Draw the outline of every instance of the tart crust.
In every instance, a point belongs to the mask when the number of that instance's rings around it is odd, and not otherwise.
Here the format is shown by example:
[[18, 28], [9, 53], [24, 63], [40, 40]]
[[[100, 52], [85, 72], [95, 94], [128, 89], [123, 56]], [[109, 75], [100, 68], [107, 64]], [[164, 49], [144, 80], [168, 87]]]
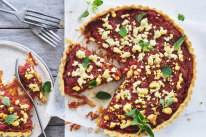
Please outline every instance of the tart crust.
[[[187, 107], [192, 95], [195, 84], [197, 70], [196, 69], [197, 64], [195, 60], [196, 56], [194, 54], [194, 50], [192, 47], [192, 43], [188, 40], [188, 36], [186, 36], [185, 41], [188, 47], [188, 50], [193, 59], [193, 77], [191, 81], [190, 87], [188, 89], [188, 94], [184, 101], [179, 107], [175, 113], [166, 121], [162, 123], [152, 130], [155, 132], [160, 130], [163, 128], [167, 127], [169, 123], [172, 123], [182, 112], [183, 114], [184, 108], [186, 108]], [[165, 17], [164, 18], [164, 19], [172, 23], [177, 30], [183, 35], [185, 34], [183, 29], [178, 25], [174, 22], [174, 20], [170, 18], [167, 14], [165, 14], [160, 10], [155, 9], [157, 8], [151, 8], [147, 6], [137, 5], [131, 5], [129, 6], [121, 6], [123, 7], [118, 6], [115, 8], [111, 8], [100, 13], [93, 17], [91, 17], [89, 21], [88, 21], [82, 26], [80, 28], [82, 35], [84, 35], [85, 27], [94, 20], [101, 16], [109, 13], [112, 11], [126, 10], [133, 9], [147, 10], [151, 10], [155, 11]], [[104, 134], [108, 135], [112, 137], [116, 136], [117, 137], [141, 137], [147, 134], [144, 132], [140, 133], [139, 135], [135, 134], [127, 133], [121, 133], [119, 132], [106, 129], [104, 129]]]
[[71, 41], [71, 40], [68, 39], [66, 40], [68, 44], [65, 48], [62, 59], [61, 60], [61, 65], [59, 67], [59, 75], [58, 73], [59, 77], [59, 82], [60, 86], [59, 89], [62, 95], [65, 96], [64, 85], [64, 83], [63, 74], [65, 70], [65, 66], [66, 62], [67, 54], [69, 54], [70, 51], [74, 48], [76, 44]]
[[31, 130], [28, 131], [24, 133], [22, 132], [0, 132], [0, 135], [5, 137], [9, 136], [13, 137], [14, 136], [18, 137], [25, 136], [29, 136], [31, 134]]

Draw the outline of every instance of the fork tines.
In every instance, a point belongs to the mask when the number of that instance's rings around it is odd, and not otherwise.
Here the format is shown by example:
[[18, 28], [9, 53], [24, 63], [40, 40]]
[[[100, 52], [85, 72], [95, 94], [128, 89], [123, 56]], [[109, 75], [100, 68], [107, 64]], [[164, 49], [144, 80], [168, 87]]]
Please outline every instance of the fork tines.
[[24, 22], [29, 24], [38, 26], [46, 28], [58, 28], [60, 27], [60, 23], [62, 21], [58, 18], [51, 16], [38, 12], [31, 10], [26, 10], [25, 15]]
[[39, 37], [40, 37], [44, 40], [50, 44], [55, 47], [59, 45], [61, 41], [61, 40], [52, 30], [48, 30], [48, 29], [42, 28], [40, 33], [39, 31]]

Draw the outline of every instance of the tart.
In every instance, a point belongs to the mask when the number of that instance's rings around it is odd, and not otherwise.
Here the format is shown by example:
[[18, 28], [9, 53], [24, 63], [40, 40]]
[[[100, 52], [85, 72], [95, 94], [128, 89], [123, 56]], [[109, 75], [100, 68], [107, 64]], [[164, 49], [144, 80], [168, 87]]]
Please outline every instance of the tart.
[[66, 48], [63, 57], [61, 61], [59, 77], [60, 77], [59, 81], [60, 85], [60, 90], [62, 93], [62, 95], [66, 95], [65, 94], [73, 96], [79, 95], [80, 93], [85, 91], [86, 89], [90, 89], [92, 88], [108, 82], [115, 81], [119, 80], [121, 76], [121, 70], [108, 63], [102, 58], [98, 56], [93, 52], [90, 51], [86, 48], [78, 44], [73, 43], [70, 41], [68, 46]]
[[47, 100], [46, 97], [43, 92], [42, 89], [42, 83], [43, 85], [41, 78], [36, 72], [35, 67], [34, 69], [34, 65], [38, 65], [37, 64], [33, 58], [31, 53], [29, 53], [29, 55], [27, 59], [26, 60], [26, 64], [25, 62], [24, 66], [19, 66], [19, 73], [20, 79], [22, 83], [26, 89], [30, 94], [33, 98], [37, 96], [44, 104]]
[[87, 42], [92, 41], [98, 44], [101, 48], [106, 50], [109, 57], [115, 59], [120, 63], [124, 64], [125, 66], [122, 73], [126, 73], [126, 76], [121, 85], [115, 92], [113, 98], [106, 109], [102, 113], [99, 119], [99, 127], [103, 128], [107, 135], [121, 137], [126, 137], [141, 136], [145, 134], [145, 130], [140, 130], [141, 126], [134, 124], [135, 118], [128, 115], [137, 110], [146, 119], [146, 123], [150, 125], [145, 127], [151, 127], [154, 132], [165, 127], [181, 114], [191, 98], [196, 77], [196, 65], [194, 51], [188, 38], [180, 27], [167, 15], [153, 8], [132, 5], [130, 6], [116, 7], [97, 15], [87, 22], [85, 24], [81, 29], [87, 40]]
[[31, 119], [32, 115], [31, 116], [30, 112], [33, 106], [29, 98], [28, 97], [18, 85], [17, 81], [15, 79], [10, 83], [3, 79], [2, 78], [3, 71], [0, 71], [0, 135], [5, 136], [26, 136], [30, 135], [33, 128]]

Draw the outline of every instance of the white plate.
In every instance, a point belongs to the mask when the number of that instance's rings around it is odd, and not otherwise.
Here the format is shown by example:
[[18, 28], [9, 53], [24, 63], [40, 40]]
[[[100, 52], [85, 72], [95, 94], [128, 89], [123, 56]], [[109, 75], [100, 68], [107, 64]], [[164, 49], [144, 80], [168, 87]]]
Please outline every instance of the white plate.
[[[15, 61], [18, 57], [19, 59], [19, 65], [24, 65], [25, 61], [25, 60], [28, 56], [29, 52], [31, 52], [33, 56], [34, 59], [38, 64], [35, 68], [38, 74], [40, 74], [43, 82], [47, 81], [51, 81], [52, 83], [52, 90], [53, 88], [53, 78], [48, 68], [44, 62], [36, 53], [20, 44], [12, 42], [6, 41], [0, 41], [0, 70], [4, 71], [3, 72], [3, 78], [7, 80], [12, 81], [14, 77], [15, 71]], [[35, 101], [37, 103], [37, 105], [39, 112], [40, 118], [41, 118], [44, 129], [45, 129], [49, 122], [51, 117], [46, 116], [45, 114], [46, 108], [48, 104], [47, 103], [43, 104], [36, 98]], [[31, 114], [33, 115], [32, 119], [34, 128], [30, 136], [28, 137], [38, 137], [41, 133], [41, 129], [40, 129], [36, 115], [34, 111], [32, 111]], [[48, 99], [49, 95], [49, 93], [47, 96]], [[38, 104], [42, 104], [40, 105], [42, 106], [38, 105]]]

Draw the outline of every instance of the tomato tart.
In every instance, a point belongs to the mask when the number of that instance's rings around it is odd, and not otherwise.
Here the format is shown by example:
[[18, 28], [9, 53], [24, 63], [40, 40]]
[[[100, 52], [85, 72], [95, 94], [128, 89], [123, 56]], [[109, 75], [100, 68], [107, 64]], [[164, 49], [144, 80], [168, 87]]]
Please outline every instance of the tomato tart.
[[0, 71], [0, 135], [5, 136], [26, 136], [30, 135], [33, 128], [31, 117], [33, 116], [30, 113], [30, 112], [33, 106], [29, 98], [28, 97], [18, 85], [17, 81], [14, 79], [11, 83], [1, 78], [3, 73], [4, 72]]
[[105, 83], [113, 81], [119, 80], [121, 76], [121, 70], [108, 63], [102, 58], [98, 56], [84, 47], [79, 44], [75, 44], [70, 41], [68, 46], [66, 48], [61, 62], [59, 76], [60, 90], [64, 96], [66, 94], [73, 96], [78, 95], [82, 92], [83, 92], [87, 89], [90, 89]]
[[26, 60], [26, 64], [25, 62], [24, 66], [19, 66], [19, 73], [20, 79], [22, 83], [26, 89], [30, 94], [33, 98], [37, 96], [44, 104], [47, 101], [46, 96], [45, 96], [43, 91], [42, 90], [42, 86], [43, 84], [41, 78], [37, 73], [34, 67], [36, 64], [37, 66], [37, 64], [33, 58], [31, 53], [29, 53], [29, 55], [27, 59]]
[[183, 30], [167, 15], [153, 8], [132, 5], [130, 6], [116, 7], [97, 15], [87, 22], [85, 24], [81, 29], [87, 40], [87, 42], [92, 41], [98, 44], [101, 48], [106, 50], [108, 58], [112, 58], [125, 65], [123, 69], [122, 73], [126, 72], [126, 76], [121, 85], [116, 91], [111, 101], [106, 109], [102, 113], [99, 119], [99, 127], [103, 128], [106, 134], [111, 136], [124, 137], [142, 136], [146, 133], [152, 137], [154, 136], [152, 131], [157, 131], [166, 126], [179, 116], [186, 106], [191, 98], [196, 77], [196, 65], [194, 52], [191, 43]]

